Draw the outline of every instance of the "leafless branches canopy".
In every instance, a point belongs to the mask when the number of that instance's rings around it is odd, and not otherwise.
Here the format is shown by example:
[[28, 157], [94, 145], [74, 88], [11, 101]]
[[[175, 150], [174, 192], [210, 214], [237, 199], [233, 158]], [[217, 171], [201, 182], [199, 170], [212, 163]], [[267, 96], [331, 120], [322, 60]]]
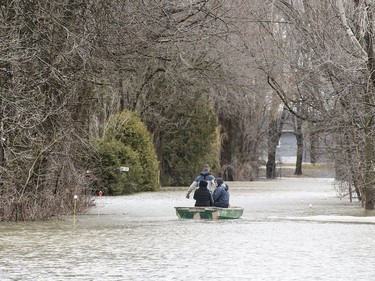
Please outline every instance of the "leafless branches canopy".
[[[90, 173], [90, 161], [84, 161], [91, 154], [89, 141], [102, 135], [104, 126], [112, 114], [126, 109], [138, 111], [158, 142], [158, 133], [179, 128], [190, 119], [186, 105], [205, 95], [217, 113], [221, 134], [221, 166], [238, 180], [258, 178], [259, 157], [266, 155], [272, 158], [281, 128], [282, 112], [287, 111], [296, 118], [300, 146], [304, 145], [308, 135], [310, 144], [324, 143], [324, 155], [331, 155], [336, 165], [338, 178], [351, 184], [368, 209], [374, 208], [375, 184], [373, 124], [375, 74], [373, 1], [359, 0], [261, 0], [257, 1], [235, 0], [145, 0], [141, 1], [69, 0], [14, 1], [3, 0], [0, 8], [0, 220], [41, 219], [63, 212], [71, 212], [74, 194], [80, 197], [80, 208], [87, 206], [89, 201], [89, 188], [93, 179]], [[184, 112], [185, 119], [176, 119], [178, 115], [170, 112]], [[274, 167], [273, 159], [268, 167]]]

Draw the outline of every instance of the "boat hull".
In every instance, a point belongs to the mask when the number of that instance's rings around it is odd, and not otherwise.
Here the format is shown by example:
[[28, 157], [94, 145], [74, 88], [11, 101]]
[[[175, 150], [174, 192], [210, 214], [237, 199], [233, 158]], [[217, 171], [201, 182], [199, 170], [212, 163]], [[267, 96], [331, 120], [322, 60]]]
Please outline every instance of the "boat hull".
[[207, 220], [228, 219], [238, 219], [242, 216], [244, 209], [240, 207], [221, 208], [217, 207], [175, 207], [177, 216], [181, 219], [194, 219], [198, 220], [203, 219]]

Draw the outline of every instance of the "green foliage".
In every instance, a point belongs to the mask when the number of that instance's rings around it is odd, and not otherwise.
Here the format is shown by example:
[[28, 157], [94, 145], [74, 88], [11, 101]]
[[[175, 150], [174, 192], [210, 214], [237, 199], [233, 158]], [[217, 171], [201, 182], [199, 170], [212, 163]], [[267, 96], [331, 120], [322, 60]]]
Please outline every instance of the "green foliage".
[[188, 106], [187, 108], [189, 112], [181, 112], [174, 117], [186, 122], [179, 122], [185, 124], [175, 131], [170, 130], [161, 134], [162, 144], [161, 150], [162, 158], [162, 168], [161, 179], [162, 185], [167, 186], [167, 185], [174, 186], [189, 185], [202, 169], [204, 163], [210, 164], [213, 174], [218, 167], [217, 129], [216, 117], [214, 113], [207, 102], [197, 101], [192, 107]]
[[[160, 187], [159, 178], [159, 169], [157, 159], [150, 135], [146, 127], [135, 113], [131, 112], [122, 112], [112, 117], [109, 122], [104, 135], [103, 139], [96, 141], [95, 144], [100, 156], [100, 164], [94, 173], [100, 178], [100, 187], [105, 190], [110, 194], [115, 195], [127, 194], [135, 192], [156, 190]], [[119, 168], [123, 166], [129, 167], [129, 172], [121, 172]]]

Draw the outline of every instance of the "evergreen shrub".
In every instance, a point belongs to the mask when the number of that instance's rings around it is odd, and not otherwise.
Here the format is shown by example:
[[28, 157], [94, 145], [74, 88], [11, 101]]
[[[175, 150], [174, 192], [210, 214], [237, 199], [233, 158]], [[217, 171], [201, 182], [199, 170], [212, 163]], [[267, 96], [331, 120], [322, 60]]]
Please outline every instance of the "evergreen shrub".
[[198, 99], [194, 104], [187, 106], [188, 112], [173, 113], [178, 120], [186, 120], [179, 123], [184, 125], [176, 129], [176, 131], [167, 131], [162, 133], [161, 164], [161, 182], [163, 186], [183, 186], [189, 185], [201, 171], [204, 164], [206, 163], [210, 164], [212, 174], [219, 170], [219, 166], [218, 162], [219, 156], [217, 126], [216, 115], [208, 103]]
[[[160, 188], [159, 175], [159, 165], [150, 134], [145, 125], [141, 120], [136, 113], [128, 111], [114, 115], [109, 121], [104, 134], [103, 138], [95, 142], [96, 147], [99, 154], [100, 163], [95, 173], [100, 180], [99, 186], [110, 195], [119, 195], [145, 191], [153, 191]], [[120, 167], [129, 167], [129, 171], [126, 172], [120, 171]]]

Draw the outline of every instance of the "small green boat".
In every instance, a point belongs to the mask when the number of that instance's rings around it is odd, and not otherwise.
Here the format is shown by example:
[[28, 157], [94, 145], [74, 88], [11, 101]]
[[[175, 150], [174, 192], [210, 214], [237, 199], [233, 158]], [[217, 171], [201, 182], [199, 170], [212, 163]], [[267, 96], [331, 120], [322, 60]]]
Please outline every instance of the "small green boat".
[[226, 219], [238, 219], [242, 216], [244, 209], [240, 207], [221, 208], [217, 207], [175, 207], [177, 216], [181, 219], [194, 219], [198, 220], [203, 219], [209, 220]]

